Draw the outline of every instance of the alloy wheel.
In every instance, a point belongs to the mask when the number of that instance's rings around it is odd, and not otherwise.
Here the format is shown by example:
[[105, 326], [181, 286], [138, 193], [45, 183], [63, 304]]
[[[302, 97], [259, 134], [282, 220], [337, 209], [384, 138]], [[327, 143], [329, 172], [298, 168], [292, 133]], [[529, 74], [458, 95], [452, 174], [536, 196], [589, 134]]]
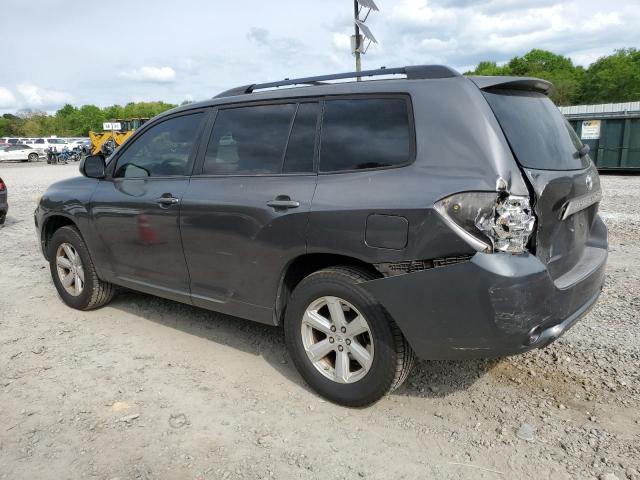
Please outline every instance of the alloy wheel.
[[341, 298], [332, 296], [324, 296], [311, 303], [305, 310], [301, 325], [301, 332], [304, 349], [313, 366], [325, 377], [335, 382], [344, 384], [357, 382], [367, 374], [372, 365], [374, 354], [373, 338], [370, 327], [366, 319], [353, 305]]
[[73, 296], [79, 296], [82, 292], [84, 287], [85, 279], [84, 271], [81, 259], [78, 253], [70, 243], [61, 243], [56, 252], [56, 260], [57, 272], [61, 283], [67, 293]]

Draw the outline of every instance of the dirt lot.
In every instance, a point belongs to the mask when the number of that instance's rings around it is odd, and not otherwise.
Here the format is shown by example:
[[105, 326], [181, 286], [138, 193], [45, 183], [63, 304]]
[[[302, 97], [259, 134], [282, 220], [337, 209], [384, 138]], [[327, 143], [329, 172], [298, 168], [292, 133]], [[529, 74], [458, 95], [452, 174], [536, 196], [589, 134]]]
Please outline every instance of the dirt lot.
[[610, 259], [606, 288], [597, 307], [570, 332], [547, 349], [500, 361], [420, 362], [403, 388], [368, 409], [346, 409], [325, 402], [308, 390], [288, 359], [280, 330], [136, 293], [121, 294], [109, 307], [85, 313], [69, 309], [59, 300], [51, 283], [48, 268], [36, 245], [32, 214], [37, 198], [53, 181], [77, 174], [77, 165], [62, 166], [2, 164], [0, 174], [10, 188], [10, 213], [0, 234], [0, 478], [192, 479], [279, 478], [409, 478], [565, 478], [640, 479], [640, 176], [603, 176], [605, 197], [601, 209], [610, 230]]

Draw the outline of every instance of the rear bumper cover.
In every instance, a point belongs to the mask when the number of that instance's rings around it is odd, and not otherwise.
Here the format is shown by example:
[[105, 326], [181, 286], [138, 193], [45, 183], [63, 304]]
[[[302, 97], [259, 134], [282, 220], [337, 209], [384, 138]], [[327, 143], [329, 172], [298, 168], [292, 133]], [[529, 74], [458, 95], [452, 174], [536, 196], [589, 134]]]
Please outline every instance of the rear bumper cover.
[[[595, 304], [603, 286], [607, 254], [606, 246], [587, 246], [579, 264], [571, 271], [554, 281], [541, 261], [535, 255], [476, 254], [467, 262], [365, 282], [362, 286], [377, 298], [390, 314], [400, 328], [418, 356], [425, 359], [457, 359], [511, 355], [546, 346], [565, 332]], [[530, 334], [535, 327], [537, 338], [531, 341]]]

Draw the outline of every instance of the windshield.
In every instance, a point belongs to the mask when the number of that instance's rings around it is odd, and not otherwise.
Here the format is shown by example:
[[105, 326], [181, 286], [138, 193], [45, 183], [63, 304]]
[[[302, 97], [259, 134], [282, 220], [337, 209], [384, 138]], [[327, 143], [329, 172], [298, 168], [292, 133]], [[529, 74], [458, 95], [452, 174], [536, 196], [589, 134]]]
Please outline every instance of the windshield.
[[544, 93], [516, 90], [490, 90], [483, 93], [497, 118], [518, 161], [523, 167], [546, 170], [575, 170], [587, 167], [591, 159], [586, 155], [581, 157], [576, 153], [582, 146], [580, 140], [564, 117], [550, 99]]

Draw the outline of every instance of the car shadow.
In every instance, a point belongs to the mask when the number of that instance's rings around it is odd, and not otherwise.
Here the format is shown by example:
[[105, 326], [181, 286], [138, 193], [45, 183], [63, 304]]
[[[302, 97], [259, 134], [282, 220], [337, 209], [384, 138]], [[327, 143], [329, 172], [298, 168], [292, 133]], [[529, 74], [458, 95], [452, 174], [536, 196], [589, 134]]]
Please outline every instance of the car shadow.
[[499, 364], [501, 359], [495, 358], [493, 359], [474, 359], [454, 361], [434, 360], [427, 361], [423, 360], [416, 362], [416, 366], [402, 387], [396, 391], [397, 394], [430, 398], [443, 398], [457, 391], [466, 390]]
[[303, 381], [292, 364], [285, 347], [283, 330], [279, 327], [267, 325], [177, 302], [134, 291], [125, 290], [119, 293], [108, 306], [142, 318], [218, 344], [233, 348], [243, 352], [263, 357], [274, 369], [289, 381], [304, 385]]
[[[300, 385], [308, 391], [312, 392], [296, 370], [286, 350], [283, 329], [215, 312], [142, 293], [125, 290], [115, 297], [110, 306], [117, 309], [209, 341], [261, 357], [275, 370], [287, 380]], [[414, 369], [402, 387], [395, 391], [394, 395], [428, 398], [441, 398], [458, 391], [467, 389], [480, 378], [499, 363], [499, 359], [481, 359], [460, 361], [417, 361]]]

